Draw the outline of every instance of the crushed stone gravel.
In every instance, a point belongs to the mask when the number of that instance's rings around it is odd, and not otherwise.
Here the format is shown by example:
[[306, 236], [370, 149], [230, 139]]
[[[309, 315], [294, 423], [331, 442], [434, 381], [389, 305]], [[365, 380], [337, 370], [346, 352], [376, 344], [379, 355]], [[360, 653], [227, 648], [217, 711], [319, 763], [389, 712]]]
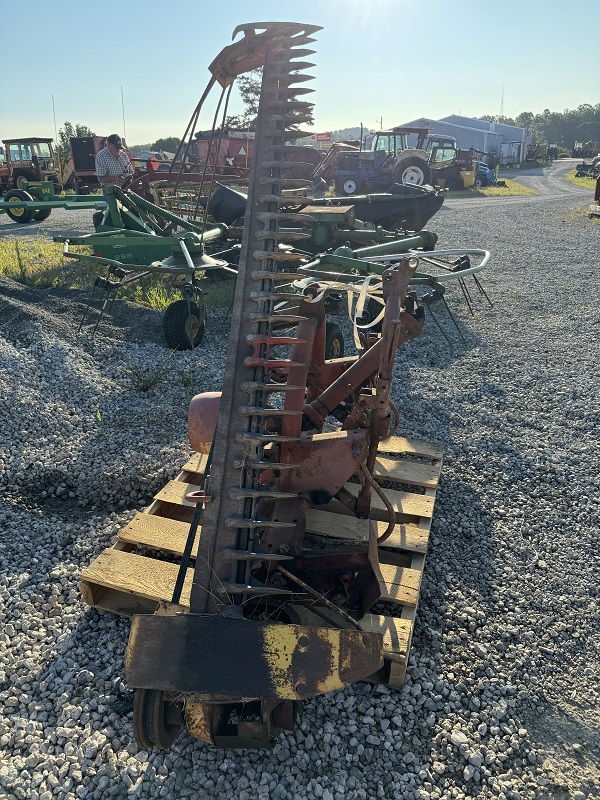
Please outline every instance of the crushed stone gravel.
[[[185, 418], [190, 394], [221, 386], [228, 322], [225, 312], [210, 310], [204, 342], [195, 351], [169, 354], [161, 339], [161, 314], [117, 300], [93, 343], [75, 331], [84, 298], [80, 294], [33, 289], [0, 279], [0, 780], [0, 798], [39, 800], [90, 798], [237, 798], [241, 800], [328, 800], [486, 798], [533, 800], [600, 797], [600, 706], [598, 504], [598, 388], [599, 296], [597, 274], [600, 228], [583, 213], [590, 197], [561, 178], [565, 164], [519, 178], [540, 192], [534, 198], [449, 199], [430, 225], [444, 246], [485, 246], [493, 259], [481, 280], [495, 307], [479, 298], [472, 318], [456, 288], [447, 296], [467, 342], [462, 344], [441, 308], [435, 314], [453, 343], [451, 347], [429, 318], [425, 333], [398, 353], [393, 397], [402, 415], [401, 435], [441, 442], [446, 452], [406, 684], [401, 691], [361, 684], [306, 702], [298, 730], [281, 736], [273, 751], [218, 751], [182, 733], [170, 752], [140, 750], [132, 737], [132, 695], [123, 678], [129, 622], [83, 606], [77, 575], [180, 468], [189, 455]], [[150, 377], [161, 367], [167, 375], [147, 392], [135, 387], [140, 375]]]

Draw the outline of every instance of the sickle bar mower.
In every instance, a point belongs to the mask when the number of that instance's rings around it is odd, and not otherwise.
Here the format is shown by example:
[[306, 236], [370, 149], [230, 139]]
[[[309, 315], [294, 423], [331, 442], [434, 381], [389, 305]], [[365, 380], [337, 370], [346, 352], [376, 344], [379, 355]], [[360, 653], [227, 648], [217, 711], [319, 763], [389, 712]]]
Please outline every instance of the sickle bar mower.
[[[179, 505], [170, 500], [162, 531], [191, 522], [180, 548], [181, 564], [168, 596], [153, 612], [134, 615], [126, 660], [127, 682], [135, 688], [134, 725], [139, 745], [168, 747], [179, 733], [182, 718], [191, 734], [218, 747], [271, 747], [280, 729], [293, 730], [300, 701], [363, 680], [393, 682], [383, 663], [394, 621], [369, 611], [385, 594], [391, 568], [395, 575], [412, 561], [382, 559], [403, 521], [415, 523], [406, 498], [432, 502], [432, 497], [403, 494], [404, 507], [374, 480], [383, 463], [377, 452], [395, 451], [390, 436], [399, 421], [390, 398], [395, 350], [421, 332], [424, 315], [408, 288], [418, 266], [418, 257], [404, 256], [381, 272], [384, 313], [381, 333], [364, 338], [361, 356], [325, 360], [324, 286], [317, 280], [307, 283], [293, 309], [286, 308], [281, 287], [303, 276], [284, 271], [295, 256], [288, 246], [310, 235], [288, 223], [312, 224], [309, 217], [285, 212], [290, 190], [302, 188], [303, 182], [287, 176], [299, 149], [289, 144], [305, 134], [296, 127], [306, 121], [310, 104], [297, 98], [307, 94], [309, 44], [318, 27], [291, 23], [264, 23], [243, 27], [244, 37], [210, 65], [216, 80], [226, 87], [238, 72], [263, 64], [262, 90], [223, 391], [195, 396], [189, 408], [189, 437], [198, 459], [195, 482], [173, 482]], [[333, 504], [349, 528], [363, 531], [334, 541], [307, 520]], [[92, 594], [92, 573], [86, 570], [81, 583]], [[414, 610], [419, 584], [410, 588]], [[339, 426], [326, 423], [333, 416]]]

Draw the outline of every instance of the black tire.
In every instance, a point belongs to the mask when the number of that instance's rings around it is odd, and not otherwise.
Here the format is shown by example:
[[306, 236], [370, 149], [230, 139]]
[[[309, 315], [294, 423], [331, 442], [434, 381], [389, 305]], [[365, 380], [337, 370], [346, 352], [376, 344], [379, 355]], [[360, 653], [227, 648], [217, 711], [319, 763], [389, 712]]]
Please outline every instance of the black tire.
[[431, 183], [432, 179], [431, 171], [426, 161], [416, 156], [402, 159], [393, 172], [393, 181], [405, 185], [412, 185], [419, 186]]
[[104, 210], [100, 210], [93, 213], [92, 219], [95, 230], [97, 230], [102, 223], [105, 211]]
[[460, 176], [451, 176], [446, 179], [445, 186], [448, 189], [452, 191], [461, 191], [464, 187], [463, 182]]
[[350, 178], [338, 179], [336, 182], [336, 194], [343, 196], [351, 196], [360, 193], [360, 184], [357, 180]]
[[90, 188], [87, 184], [81, 183], [77, 185], [77, 193], [81, 195], [86, 195], [90, 194]]
[[476, 177], [474, 181], [474, 187], [477, 188], [485, 188], [483, 187], [487, 185], [487, 182], [484, 182], [484, 179], [480, 177]]
[[144, 749], [150, 749], [154, 747], [166, 749], [172, 745], [179, 735], [181, 727], [181, 722], [178, 718], [177, 709], [171, 708], [175, 703], [169, 703], [162, 691], [147, 689], [136, 689], [134, 696], [134, 707], [133, 716], [134, 734], [138, 745]]
[[46, 219], [50, 216], [52, 209], [48, 208], [49, 209], [40, 209], [34, 212], [33, 219], [37, 222], [42, 221]]
[[[6, 212], [12, 221], [22, 224], [30, 223], [34, 216], [34, 211], [31, 209], [23, 207], [12, 210], [7, 207]], [[4, 195], [4, 202], [17, 201], [34, 201], [31, 195], [24, 191], [16, 189], [12, 189]]]
[[170, 304], [165, 312], [163, 320], [163, 331], [166, 342], [171, 349], [182, 350], [191, 349], [199, 345], [203, 338], [205, 327], [205, 310], [202, 296], [198, 296], [195, 301], [189, 302], [185, 299], [178, 300]]
[[326, 323], [325, 359], [330, 359], [341, 358], [344, 356], [345, 346], [343, 333], [339, 325], [332, 323]]
[[[359, 321], [359, 324], [365, 325], [370, 323], [378, 317], [383, 309], [383, 307], [372, 298], [368, 298], [365, 303], [362, 316]], [[383, 317], [379, 322], [364, 332], [367, 336], [372, 333], [380, 333], [383, 325]]]

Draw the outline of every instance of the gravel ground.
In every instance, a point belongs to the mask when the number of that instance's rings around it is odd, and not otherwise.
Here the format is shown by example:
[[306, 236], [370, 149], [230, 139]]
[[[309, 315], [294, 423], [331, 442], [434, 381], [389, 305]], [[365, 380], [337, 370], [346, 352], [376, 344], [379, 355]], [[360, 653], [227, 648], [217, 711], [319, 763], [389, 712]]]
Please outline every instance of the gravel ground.
[[[190, 391], [212, 390], [221, 383], [227, 321], [223, 312], [211, 314], [204, 342], [196, 352], [170, 355], [160, 341], [161, 315], [118, 301], [93, 344], [74, 332], [82, 298], [72, 293], [43, 292], [0, 281], [0, 567], [0, 708], [0, 797], [13, 799], [190, 797], [247, 800], [329, 800], [479, 798], [581, 800], [600, 797], [599, 562], [597, 547], [598, 300], [597, 267], [600, 226], [583, 214], [591, 195], [559, 177], [569, 164], [519, 177], [540, 193], [532, 198], [449, 199], [431, 223], [443, 246], [485, 246], [494, 257], [482, 279], [495, 308], [480, 303], [473, 319], [454, 290], [449, 298], [467, 341], [449, 346], [433, 325], [398, 355], [394, 398], [403, 416], [402, 434], [442, 442], [446, 452], [406, 686], [399, 692], [361, 684], [305, 704], [301, 729], [281, 737], [273, 752], [216, 751], [183, 732], [169, 753], [140, 751], [132, 738], [132, 696], [122, 678], [129, 622], [82, 606], [77, 575], [187, 459], [186, 412]], [[89, 227], [64, 211], [35, 228], [43, 234]], [[134, 387], [163, 365], [168, 375], [145, 393]], [[31, 234], [31, 227], [0, 224], [1, 236]], [[449, 320], [439, 311], [438, 319], [451, 336]]]

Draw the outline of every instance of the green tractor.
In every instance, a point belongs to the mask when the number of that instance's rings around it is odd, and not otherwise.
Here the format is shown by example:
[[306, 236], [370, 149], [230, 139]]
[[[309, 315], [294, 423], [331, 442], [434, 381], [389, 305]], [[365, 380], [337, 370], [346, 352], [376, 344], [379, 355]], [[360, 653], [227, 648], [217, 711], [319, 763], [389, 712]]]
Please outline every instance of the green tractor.
[[55, 184], [54, 193], [59, 194], [62, 189], [60, 183], [58, 167], [58, 159], [52, 145], [53, 139], [35, 137], [24, 137], [20, 138], [3, 140], [0, 150], [0, 194], [12, 189], [23, 190], [27, 184], [38, 182], [51, 182]]

